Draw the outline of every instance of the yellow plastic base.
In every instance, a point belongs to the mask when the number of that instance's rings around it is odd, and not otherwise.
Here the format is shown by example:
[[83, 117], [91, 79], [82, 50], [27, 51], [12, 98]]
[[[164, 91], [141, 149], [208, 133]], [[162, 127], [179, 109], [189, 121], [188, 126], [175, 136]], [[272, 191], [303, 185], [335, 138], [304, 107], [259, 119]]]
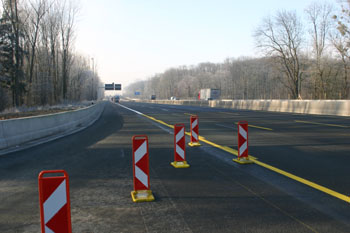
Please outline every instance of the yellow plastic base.
[[172, 162], [171, 161], [171, 165], [176, 168], [188, 168], [191, 166], [185, 161], [180, 161], [182, 162], [176, 161]]
[[202, 145], [198, 142], [191, 142], [187, 144], [190, 146], [193, 147], [201, 146]]
[[241, 164], [250, 164], [255, 163], [251, 160], [248, 159], [250, 158], [235, 158], [237, 159], [233, 159], [233, 161], [238, 163]]
[[151, 190], [141, 190], [137, 191], [133, 191], [132, 190], [131, 195], [133, 202], [147, 202], [154, 201], [155, 199], [153, 195]]

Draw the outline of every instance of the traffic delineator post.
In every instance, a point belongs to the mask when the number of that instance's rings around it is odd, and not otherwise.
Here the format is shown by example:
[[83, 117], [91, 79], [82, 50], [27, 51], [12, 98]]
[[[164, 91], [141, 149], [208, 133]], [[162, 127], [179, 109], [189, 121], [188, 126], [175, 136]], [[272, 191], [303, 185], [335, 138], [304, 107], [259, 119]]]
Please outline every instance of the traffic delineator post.
[[198, 116], [196, 115], [191, 115], [190, 119], [191, 135], [191, 142], [188, 143], [188, 145], [192, 147], [198, 146], [202, 145], [199, 142], [199, 127]]
[[133, 179], [134, 189], [131, 193], [131, 195], [133, 202], [140, 202], [151, 201], [155, 200], [155, 199], [150, 188], [149, 164], [149, 158], [148, 137], [145, 135], [137, 135], [132, 137], [133, 161]]
[[176, 168], [186, 168], [190, 167], [186, 160], [186, 153], [185, 130], [185, 125], [183, 124], [175, 124], [174, 127], [174, 162], [171, 162], [171, 165]]
[[248, 122], [246, 121], [241, 121], [237, 123], [238, 131], [238, 157], [235, 159], [232, 160], [234, 161], [241, 164], [250, 164], [254, 162], [250, 160], [248, 154]]
[[[68, 174], [63, 170], [49, 170], [40, 172], [38, 177], [39, 189], [39, 202], [40, 208], [41, 230], [42, 233], [50, 233], [54, 232], [67, 233], [72, 233], [71, 220], [70, 206], [69, 187], [69, 181]], [[64, 176], [57, 176], [47, 177], [47, 175], [44, 177], [45, 174], [57, 174], [60, 173]]]

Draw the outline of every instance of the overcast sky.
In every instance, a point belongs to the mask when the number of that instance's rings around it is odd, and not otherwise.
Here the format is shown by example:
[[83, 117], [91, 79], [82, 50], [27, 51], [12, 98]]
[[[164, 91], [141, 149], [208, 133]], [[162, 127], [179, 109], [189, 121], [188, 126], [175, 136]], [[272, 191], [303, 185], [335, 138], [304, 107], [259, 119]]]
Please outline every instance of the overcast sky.
[[295, 10], [302, 16], [304, 9], [314, 0], [253, 0], [247, 1], [225, 0], [80, 0], [80, 15], [77, 24], [76, 50], [83, 54], [92, 57], [98, 66], [98, 71], [101, 78], [105, 83], [120, 83], [124, 86], [138, 80], [150, 77], [156, 73], [160, 73], [168, 68], [183, 65], [195, 65], [201, 62], [221, 62], [228, 57], [253, 56], [258, 52], [254, 47], [253, 32], [264, 17], [273, 14], [279, 10]]

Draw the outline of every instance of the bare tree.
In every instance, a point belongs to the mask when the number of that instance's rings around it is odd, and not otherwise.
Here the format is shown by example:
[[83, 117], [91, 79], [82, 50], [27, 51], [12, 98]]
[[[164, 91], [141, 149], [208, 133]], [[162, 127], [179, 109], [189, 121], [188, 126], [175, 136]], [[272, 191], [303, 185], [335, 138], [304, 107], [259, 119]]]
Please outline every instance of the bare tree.
[[344, 39], [339, 33], [335, 32], [334, 31], [331, 35], [331, 40], [332, 44], [338, 53], [341, 60], [343, 72], [342, 73], [343, 80], [342, 84], [341, 97], [342, 97], [346, 99], [349, 97], [349, 83], [348, 79], [349, 73], [349, 64], [348, 60], [349, 56], [349, 50]]
[[[77, 55], [74, 51], [74, 29], [77, 10], [72, 0], [1, 0], [2, 5], [0, 19], [0, 98], [7, 103], [1, 104], [1, 108], [9, 105], [6, 95], [11, 92], [12, 96], [12, 105], [17, 106], [23, 104], [33, 105], [42, 104], [40, 105], [60, 103], [63, 100], [74, 100], [78, 101], [85, 98], [96, 99], [97, 95], [98, 86], [100, 82], [97, 72], [92, 72], [88, 65], [87, 58]], [[25, 91], [29, 91], [28, 92], [25, 99]]]
[[59, 46], [59, 39], [60, 31], [59, 33], [60, 23], [60, 18], [59, 5], [57, 4], [52, 6], [49, 10], [48, 14], [46, 15], [45, 22], [44, 26], [47, 27], [48, 38], [49, 42], [50, 59], [49, 74], [51, 78], [52, 76], [53, 88], [53, 99], [56, 104], [59, 100], [60, 93], [59, 82], [59, 75], [58, 60], [59, 52], [58, 54]]
[[350, 30], [349, 26], [350, 22], [350, 0], [346, 0], [342, 6], [342, 9], [339, 15], [334, 15], [333, 18], [337, 24], [337, 29], [338, 33], [334, 32], [332, 34], [332, 43], [338, 52], [341, 58], [343, 65], [343, 98], [349, 98], [350, 94], [350, 86], [348, 78], [349, 73], [348, 71], [349, 67], [350, 53]]
[[72, 46], [72, 42], [74, 38], [74, 32], [75, 18], [78, 11], [78, 7], [74, 6], [72, 2], [68, 2], [64, 0], [62, 4], [61, 10], [60, 27], [61, 40], [62, 52], [62, 95], [63, 99], [67, 99], [67, 91], [69, 79], [69, 71], [71, 59], [71, 54], [70, 54]]
[[28, 12], [27, 10], [28, 17], [27, 15], [28, 19], [27, 21], [28, 23], [25, 28], [27, 41], [29, 42], [30, 46], [30, 50], [28, 54], [30, 55], [29, 62], [29, 83], [32, 83], [33, 79], [34, 59], [35, 61], [37, 43], [39, 35], [40, 25], [41, 21], [46, 13], [48, 8], [48, 5], [46, 0], [38, 0], [32, 1], [34, 0], [27, 2], [29, 10]]
[[[314, 94], [316, 98], [326, 98], [327, 90], [328, 83], [332, 73], [332, 67], [327, 64], [327, 58], [325, 58], [325, 51], [327, 44], [327, 39], [331, 25], [332, 25], [330, 16], [333, 10], [332, 5], [325, 3], [322, 4], [317, 2], [314, 2], [305, 10], [308, 20], [310, 23], [310, 32], [312, 39], [312, 47], [313, 55], [312, 59], [314, 60], [312, 67], [310, 71], [313, 78], [314, 84]], [[317, 90], [320, 89], [320, 91]]]
[[263, 23], [255, 30], [254, 37], [258, 48], [259, 48], [263, 51], [265, 55], [274, 58], [281, 68], [281, 70], [287, 78], [286, 86], [289, 90], [294, 98], [300, 98], [300, 94], [303, 71], [300, 63], [301, 49], [303, 38], [303, 28], [300, 20], [295, 12], [279, 11], [274, 18], [269, 17], [263, 20]]
[[4, 34], [7, 36], [9, 57], [8, 63], [8, 72], [10, 79], [10, 86], [12, 93], [12, 102], [13, 106], [19, 106], [23, 101], [22, 97], [25, 91], [23, 64], [24, 51], [23, 44], [24, 38], [23, 27], [23, 23], [21, 19], [19, 5], [17, 0], [2, 0], [3, 10], [3, 16], [1, 20], [2, 25], [9, 25], [6, 28], [7, 32]]

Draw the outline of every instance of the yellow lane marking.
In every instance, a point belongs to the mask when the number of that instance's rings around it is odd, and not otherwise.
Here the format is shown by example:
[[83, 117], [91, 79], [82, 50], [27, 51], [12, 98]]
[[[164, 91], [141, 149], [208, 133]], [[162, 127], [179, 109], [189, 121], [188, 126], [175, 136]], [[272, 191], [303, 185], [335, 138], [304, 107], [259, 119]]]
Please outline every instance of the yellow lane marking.
[[294, 175], [290, 173], [277, 168], [257, 160], [252, 159], [256, 164], [266, 168], [280, 174], [288, 177], [299, 182], [309, 186], [313, 188], [328, 194], [344, 201], [349, 202], [350, 202], [350, 197], [344, 195], [332, 190], [325, 187], [317, 184], [310, 181]]
[[248, 123], [248, 127], [251, 127], [265, 130], [271, 131], [274, 129], [263, 127], [257, 126], [249, 124]]
[[346, 128], [350, 128], [350, 126], [339, 125], [335, 124], [329, 124], [314, 122], [309, 121], [305, 121], [295, 120], [295, 122], [300, 123], [310, 124], [319, 125], [328, 126], [335, 127]]
[[[248, 124], [248, 127], [256, 128], [270, 131], [273, 131], [273, 129], [259, 126]], [[235, 123], [236, 125], [239, 123]]]
[[149, 116], [145, 114], [142, 114], [143, 116], [152, 120], [159, 123], [164, 125], [170, 128], [174, 128], [174, 126], [166, 123], [163, 121], [157, 119], [153, 117]]
[[186, 113], [183, 114], [191, 116], [196, 116], [196, 114]]
[[[236, 149], [232, 149], [232, 148], [225, 146], [221, 146], [223, 147], [219, 149], [225, 150], [225, 151], [234, 155], [238, 156], [238, 151]], [[253, 156], [249, 155], [248, 155], [249, 159], [259, 159]]]
[[[267, 164], [259, 161], [254, 157], [249, 155], [249, 158], [256, 164], [260, 166], [264, 167], [277, 173], [283, 175], [301, 183], [325, 193], [332, 196], [344, 201], [350, 203], [350, 197], [332, 190], [323, 186], [317, 184], [310, 181], [297, 176], [290, 173], [277, 168]], [[203, 137], [199, 136], [199, 140], [208, 144], [214, 147], [218, 148], [231, 154], [233, 154], [237, 156], [238, 154], [237, 150], [235, 150], [226, 146], [222, 146], [207, 140]], [[160, 120], [158, 120], [153, 117], [147, 116], [149, 115], [141, 114], [144, 116], [159, 123], [167, 126], [171, 128], [173, 128], [173, 126], [166, 123]], [[186, 135], [190, 135], [190, 133], [186, 131]]]

